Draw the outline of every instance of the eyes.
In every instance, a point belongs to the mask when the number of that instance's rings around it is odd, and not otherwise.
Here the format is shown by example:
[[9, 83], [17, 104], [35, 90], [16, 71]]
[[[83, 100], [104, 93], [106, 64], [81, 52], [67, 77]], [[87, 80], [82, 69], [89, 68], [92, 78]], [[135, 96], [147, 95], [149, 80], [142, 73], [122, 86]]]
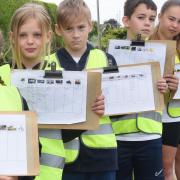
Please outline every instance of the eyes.
[[146, 20], [148, 18], [150, 22], [154, 22], [155, 21], [155, 17], [153, 16], [149, 17], [149, 18], [143, 15], [141, 15], [136, 17], [140, 20]]
[[29, 34], [25, 32], [21, 32], [19, 35], [20, 38], [27, 38], [28, 36], [33, 36], [31, 37], [38, 38], [40, 39], [42, 36], [43, 35], [39, 32], [35, 32], [31, 35], [32, 34], [29, 35]]
[[86, 25], [81, 25], [77, 26], [77, 28], [71, 27], [66, 27], [65, 30], [66, 32], [71, 33], [75, 31], [76, 30], [80, 32], [82, 32], [86, 30]]
[[180, 23], [180, 18], [179, 20], [176, 18], [172, 16], [170, 16], [168, 17], [169, 21], [174, 22], [178, 21], [177, 22], [179, 25]]

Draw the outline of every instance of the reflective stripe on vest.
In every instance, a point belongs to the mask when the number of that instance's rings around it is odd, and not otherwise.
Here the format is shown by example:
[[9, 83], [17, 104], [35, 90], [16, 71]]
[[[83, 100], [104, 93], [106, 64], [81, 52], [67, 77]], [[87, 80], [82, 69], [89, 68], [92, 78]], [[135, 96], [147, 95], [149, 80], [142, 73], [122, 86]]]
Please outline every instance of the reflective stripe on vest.
[[65, 143], [64, 144], [66, 157], [65, 161], [66, 163], [70, 163], [76, 160], [78, 156], [79, 152], [80, 146], [79, 138], [77, 138], [69, 142]]
[[[92, 148], [104, 149], [111, 148], [115, 148], [117, 147], [115, 135], [114, 135], [110, 119], [108, 119], [110, 118], [105, 116], [100, 119], [100, 125], [98, 130], [92, 130], [84, 132], [81, 136], [81, 139], [85, 146]], [[103, 51], [96, 49], [92, 50], [90, 52], [86, 66], [86, 69], [89, 69], [107, 67], [108, 65], [108, 61], [106, 55]]]
[[10, 85], [11, 80], [10, 75], [10, 70], [11, 72], [10, 67], [10, 65], [9, 64], [5, 64], [5, 65], [0, 66], [0, 76], [4, 82], [6, 86], [7, 85]]
[[103, 148], [107, 149], [108, 148], [116, 148], [117, 144], [116, 143], [115, 135], [114, 135], [110, 119], [108, 118], [110, 117], [103, 117], [102, 119], [101, 117], [99, 128], [98, 130], [90, 130], [83, 133], [81, 137], [82, 142], [87, 146], [93, 148], [91, 147], [96, 148], [103, 149]]
[[[64, 145], [62, 139], [61, 130], [47, 129], [40, 129], [39, 132], [40, 141], [42, 146], [40, 161], [41, 166], [40, 167], [40, 175], [35, 178], [37, 180], [51, 180], [49, 179], [56, 180], [60, 180], [62, 179], [62, 175], [65, 162], [65, 154]], [[46, 64], [45, 70], [49, 70], [52, 68], [48, 65], [53, 61], [54, 61], [54, 57], [53, 60], [49, 60]], [[59, 64], [56, 61], [56, 69], [59, 70], [60, 70]]]
[[[86, 131], [81, 137], [82, 141], [86, 146], [96, 148], [106, 148], [104, 149], [111, 148], [115, 148], [117, 147], [116, 140], [115, 136], [112, 130], [111, 122], [109, 118], [110, 117], [104, 117], [100, 119], [100, 123], [99, 132], [98, 130], [94, 131]], [[86, 64], [85, 69], [99, 68], [106, 67], [107, 67], [108, 63], [107, 57], [103, 51], [96, 49], [90, 51], [87, 63]], [[78, 155], [78, 150], [74, 147], [78, 147], [79, 150], [79, 141], [76, 140], [78, 139], [75, 139], [70, 142], [66, 143], [65, 144], [66, 158], [66, 162], [71, 163], [76, 160]], [[57, 61], [57, 57], [54, 55], [51, 57], [56, 58], [56, 62]], [[108, 132], [108, 134], [107, 134], [103, 132]]]
[[[180, 117], [180, 100], [172, 100], [168, 103], [167, 107], [167, 111], [168, 115], [172, 118], [175, 118]], [[179, 64], [180, 63], [180, 59], [179, 59], [178, 55], [176, 55], [175, 62], [175, 64]]]
[[23, 105], [21, 95], [20, 96], [19, 92], [16, 87], [12, 86], [0, 86], [0, 102], [1, 100], [0, 106], [0, 110], [3, 111], [22, 111], [23, 109]]
[[[37, 179], [40, 179], [44, 177], [48, 177], [51, 179], [61, 179], [63, 170], [65, 162], [65, 154], [64, 147], [61, 134], [61, 130], [40, 129], [39, 132], [40, 142], [42, 146], [40, 161], [41, 166], [40, 169], [40, 176], [37, 176]], [[51, 171], [44, 171], [48, 169]]]
[[145, 112], [137, 114], [126, 115], [118, 117], [111, 117], [113, 129], [116, 135], [124, 134], [128, 134], [132, 133], [141, 132], [152, 134], [162, 134], [162, 124], [161, 122], [162, 112], [156, 112], [153, 111], [149, 112]]

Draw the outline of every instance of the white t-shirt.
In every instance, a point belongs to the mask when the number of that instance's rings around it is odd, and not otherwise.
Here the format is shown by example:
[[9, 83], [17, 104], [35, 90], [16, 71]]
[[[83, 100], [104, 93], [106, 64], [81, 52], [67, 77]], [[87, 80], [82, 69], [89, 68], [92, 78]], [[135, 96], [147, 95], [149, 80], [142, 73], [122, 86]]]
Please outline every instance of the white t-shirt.
[[139, 132], [141, 133], [134, 133], [121, 135], [117, 135], [116, 138], [117, 140], [124, 141], [144, 141], [157, 139], [161, 137], [161, 135], [155, 134], [147, 134], [143, 133]]
[[73, 57], [73, 59], [77, 64], [79, 62], [80, 58], [81, 57]]

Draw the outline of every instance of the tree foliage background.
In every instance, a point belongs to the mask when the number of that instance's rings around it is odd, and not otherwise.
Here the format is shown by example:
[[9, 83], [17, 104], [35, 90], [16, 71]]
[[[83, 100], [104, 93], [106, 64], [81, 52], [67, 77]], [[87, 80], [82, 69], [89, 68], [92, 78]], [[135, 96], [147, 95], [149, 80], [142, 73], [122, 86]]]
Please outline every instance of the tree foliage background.
[[[1, 1], [0, 10], [0, 28], [2, 31], [4, 36], [5, 42], [5, 51], [8, 51], [9, 47], [9, 41], [8, 34], [10, 29], [9, 26], [11, 19], [12, 16], [16, 9], [17, 9], [23, 5], [24, 4], [30, 2], [35, 2], [41, 4], [45, 7], [48, 12], [52, 22], [52, 28], [54, 32], [54, 28], [56, 20], [56, 11], [57, 7], [55, 4], [51, 3], [47, 3], [39, 1], [21, 0], [0, 0]], [[54, 34], [52, 45], [52, 50], [53, 50], [57, 49], [55, 48], [61, 46], [62, 40], [56, 36]], [[9, 57], [12, 55], [8, 54], [8, 58]]]

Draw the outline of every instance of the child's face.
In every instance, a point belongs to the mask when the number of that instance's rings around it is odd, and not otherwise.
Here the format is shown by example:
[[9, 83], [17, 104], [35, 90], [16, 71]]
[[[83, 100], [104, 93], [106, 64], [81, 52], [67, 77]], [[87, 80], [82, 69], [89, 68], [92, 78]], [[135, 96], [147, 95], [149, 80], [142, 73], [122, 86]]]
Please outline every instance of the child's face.
[[168, 8], [164, 13], [165, 14], [159, 15], [159, 23], [160, 21], [159, 29], [163, 34], [166, 38], [170, 40], [174, 38], [173, 37], [179, 34], [180, 32], [180, 7], [178, 6], [172, 6]]
[[92, 24], [90, 24], [86, 18], [80, 17], [78, 18], [77, 16], [77, 20], [73, 22], [74, 23], [68, 25], [64, 27], [56, 25], [56, 31], [58, 35], [62, 36], [62, 37], [64, 41], [65, 47], [68, 51], [69, 53], [82, 55], [82, 54], [84, 51], [85, 50], [88, 38], [88, 35], [92, 28]]
[[137, 34], [141, 34], [144, 38], [148, 37], [152, 34], [154, 27], [154, 23], [156, 16], [156, 11], [150, 9], [149, 10], [145, 4], [141, 4], [136, 7], [134, 12], [131, 16], [130, 18], [126, 16], [123, 17], [123, 22], [125, 26], [126, 27], [128, 32], [128, 37], [126, 38], [130, 39], [134, 38], [136, 35]]
[[32, 18], [27, 20], [26, 21], [19, 29], [18, 38], [18, 42], [20, 50], [21, 55], [22, 57], [22, 61], [30, 61], [34, 62], [36, 61], [38, 62], [41, 55], [42, 50], [43, 46], [43, 42], [42, 31], [40, 26], [36, 20]]

